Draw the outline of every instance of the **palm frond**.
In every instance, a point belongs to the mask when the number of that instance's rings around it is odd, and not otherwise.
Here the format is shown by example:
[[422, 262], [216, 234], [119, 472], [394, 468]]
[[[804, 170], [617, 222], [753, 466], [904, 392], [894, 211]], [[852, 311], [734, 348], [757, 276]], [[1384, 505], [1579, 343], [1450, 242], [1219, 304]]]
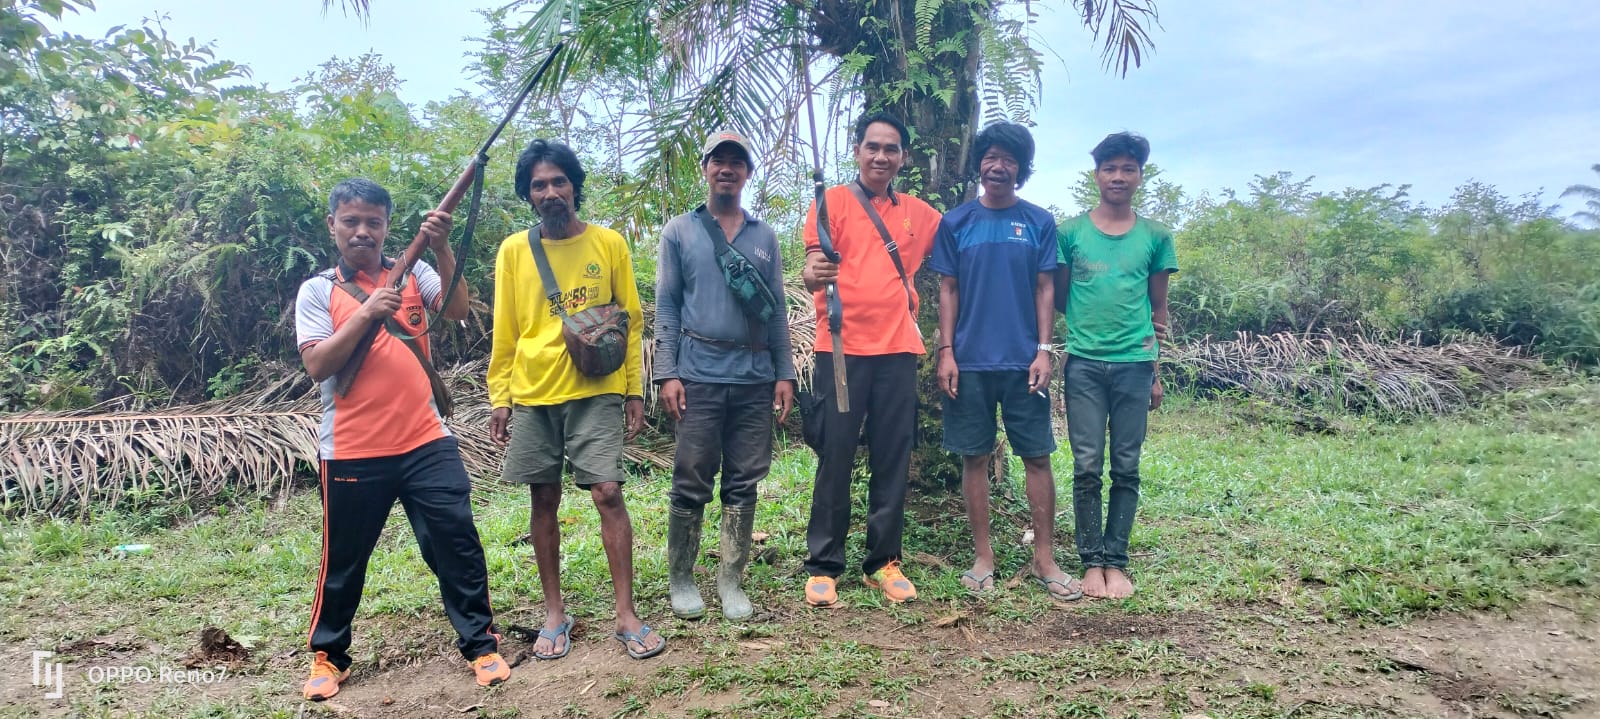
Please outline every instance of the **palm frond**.
[[[338, 4], [340, 8], [346, 15], [353, 14], [365, 21], [370, 17], [370, 0], [338, 0]], [[323, 12], [325, 13], [335, 4], [335, 0], [323, 0]]]
[[1488, 339], [1467, 339], [1436, 345], [1424, 345], [1416, 338], [1390, 338], [1280, 333], [1265, 335], [1240, 333], [1233, 339], [1203, 341], [1164, 348], [1162, 373], [1176, 385], [1209, 394], [1227, 393], [1244, 395], [1273, 404], [1400, 417], [1443, 414], [1471, 407], [1484, 398], [1528, 385], [1546, 371], [1540, 362], [1517, 349]]
[[[1565, 198], [1571, 196], [1584, 200], [1586, 209], [1575, 212], [1573, 216], [1576, 220], [1600, 227], [1600, 186], [1581, 184], [1575, 184], [1566, 188], [1559, 197]], [[1600, 174], [1600, 162], [1590, 168], [1595, 172]]]
[[1159, 18], [1154, 0], [1073, 0], [1085, 25], [1102, 44], [1102, 65], [1108, 71], [1115, 71], [1121, 76], [1126, 77], [1131, 62], [1133, 67], [1140, 67], [1145, 54], [1154, 48], [1146, 25], [1159, 26]]
[[287, 489], [300, 463], [315, 463], [318, 414], [295, 403], [258, 403], [247, 398], [150, 412], [120, 411], [105, 413], [30, 413], [0, 418], [0, 513], [13, 514], [24, 512], [81, 513], [93, 506], [115, 506], [129, 498], [156, 495], [180, 502], [218, 495], [226, 488], [242, 493], [267, 494]]

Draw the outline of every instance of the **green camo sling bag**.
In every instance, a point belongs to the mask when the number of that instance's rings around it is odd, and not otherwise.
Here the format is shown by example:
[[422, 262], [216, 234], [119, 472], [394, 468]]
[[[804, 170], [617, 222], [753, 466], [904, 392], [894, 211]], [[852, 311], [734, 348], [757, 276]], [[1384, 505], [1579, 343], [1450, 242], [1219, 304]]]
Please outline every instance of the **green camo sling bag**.
[[765, 325], [782, 308], [761, 273], [744, 255], [733, 248], [719, 224], [703, 204], [694, 213], [701, 221], [715, 248], [717, 261], [726, 283], [745, 315], [752, 325], [752, 344], [758, 343], [760, 339], [753, 335], [757, 325]]

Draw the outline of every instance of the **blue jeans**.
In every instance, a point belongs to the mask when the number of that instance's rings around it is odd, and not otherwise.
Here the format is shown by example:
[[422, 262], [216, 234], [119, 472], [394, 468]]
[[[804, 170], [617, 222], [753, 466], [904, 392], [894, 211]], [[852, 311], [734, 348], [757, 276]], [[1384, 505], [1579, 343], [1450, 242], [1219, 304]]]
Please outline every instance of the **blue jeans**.
[[[1063, 371], [1069, 443], [1074, 457], [1073, 499], [1076, 542], [1083, 567], [1127, 568], [1129, 540], [1139, 497], [1139, 460], [1146, 431], [1155, 367], [1154, 362], [1104, 362], [1070, 355]], [[1103, 526], [1101, 498], [1109, 428], [1111, 494]]]

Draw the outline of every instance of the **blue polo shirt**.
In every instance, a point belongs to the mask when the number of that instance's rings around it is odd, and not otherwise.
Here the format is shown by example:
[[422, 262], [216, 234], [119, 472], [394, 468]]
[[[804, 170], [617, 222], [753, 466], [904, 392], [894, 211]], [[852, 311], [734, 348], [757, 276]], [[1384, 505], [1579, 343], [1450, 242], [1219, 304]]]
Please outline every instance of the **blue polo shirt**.
[[1038, 274], [1057, 269], [1057, 223], [1048, 211], [1024, 200], [1002, 210], [989, 209], [975, 199], [947, 212], [937, 231], [929, 267], [936, 273], [958, 279], [959, 303], [953, 347], [958, 367], [963, 371], [1026, 370], [1036, 356], [1039, 338], [1034, 293]]

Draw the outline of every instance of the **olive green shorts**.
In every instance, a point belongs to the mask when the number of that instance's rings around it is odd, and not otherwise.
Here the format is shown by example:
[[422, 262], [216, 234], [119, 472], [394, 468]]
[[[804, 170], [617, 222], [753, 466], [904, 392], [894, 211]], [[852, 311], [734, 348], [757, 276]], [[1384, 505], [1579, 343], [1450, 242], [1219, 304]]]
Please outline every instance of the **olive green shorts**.
[[585, 488], [604, 482], [623, 482], [624, 478], [621, 464], [624, 433], [623, 397], [618, 394], [605, 394], [547, 406], [513, 406], [510, 431], [511, 435], [504, 462], [504, 480], [519, 484], [547, 484], [560, 482], [565, 459], [572, 465], [575, 484]]

